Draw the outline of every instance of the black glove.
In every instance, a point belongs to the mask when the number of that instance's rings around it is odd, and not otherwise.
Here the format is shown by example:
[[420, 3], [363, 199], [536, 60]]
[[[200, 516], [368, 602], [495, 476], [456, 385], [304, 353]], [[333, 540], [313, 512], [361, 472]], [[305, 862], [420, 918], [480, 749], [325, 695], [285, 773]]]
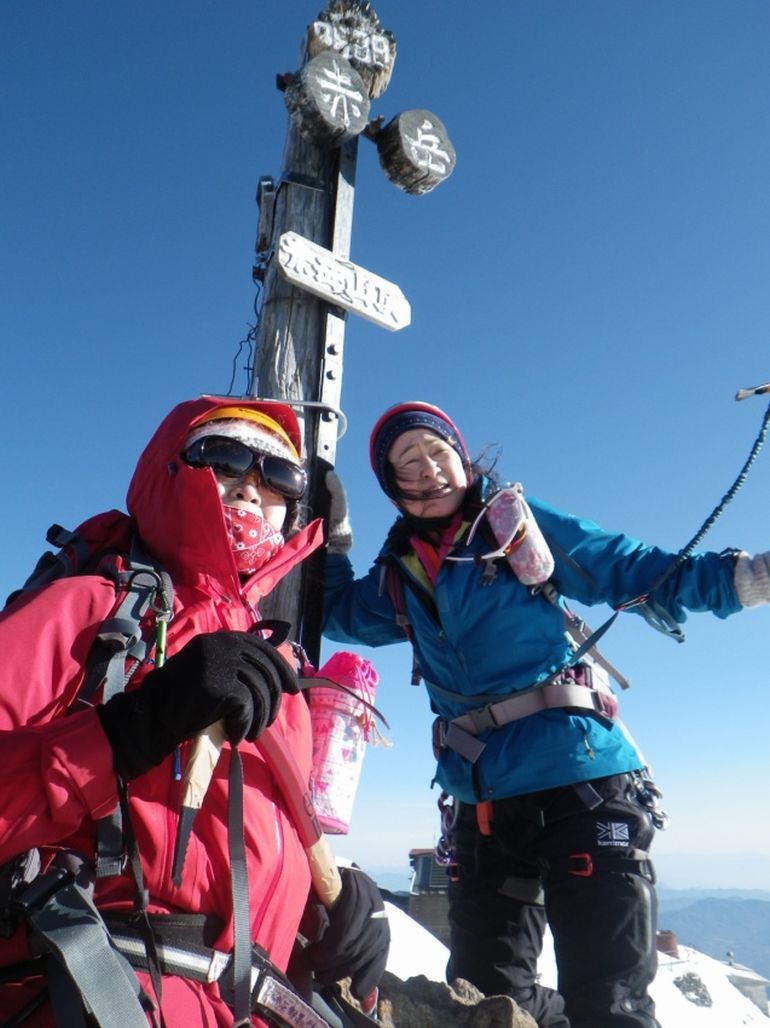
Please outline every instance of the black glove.
[[325, 477], [325, 483], [330, 499], [327, 539], [327, 549], [329, 553], [346, 554], [350, 551], [353, 542], [352, 529], [349, 517], [347, 499], [343, 484], [336, 472], [328, 470]]
[[279, 710], [282, 692], [298, 692], [298, 684], [295, 673], [271, 644], [249, 633], [221, 631], [195, 637], [161, 667], [147, 674], [138, 689], [116, 695], [96, 710], [113, 751], [113, 768], [125, 781], [136, 777], [159, 763], [181, 743], [221, 719], [229, 740], [235, 745], [243, 739], [254, 740], [275, 718]]
[[[342, 867], [340, 871], [342, 886], [342, 892], [329, 909], [319, 906], [312, 911], [318, 915], [317, 932], [303, 951], [303, 961], [314, 973], [315, 979], [322, 985], [329, 985], [346, 977], [351, 976], [351, 992], [359, 1000], [365, 999], [378, 984], [386, 967], [390, 943], [390, 930], [381, 895], [374, 881], [358, 868]], [[300, 931], [307, 926], [307, 920], [303, 919]]]

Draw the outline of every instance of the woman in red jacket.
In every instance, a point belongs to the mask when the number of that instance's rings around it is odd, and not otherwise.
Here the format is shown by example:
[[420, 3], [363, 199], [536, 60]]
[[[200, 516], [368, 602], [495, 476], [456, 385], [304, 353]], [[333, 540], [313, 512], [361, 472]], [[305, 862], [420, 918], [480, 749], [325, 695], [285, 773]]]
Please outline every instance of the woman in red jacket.
[[[287, 964], [311, 887], [304, 847], [258, 740], [265, 731], [293, 756], [303, 781], [308, 780], [312, 750], [308, 709], [299, 689], [289, 646], [277, 649], [257, 626], [259, 603], [283, 576], [323, 542], [319, 521], [297, 531], [297, 507], [305, 486], [299, 426], [291, 408], [278, 402], [203, 397], [177, 405], [163, 421], [140, 458], [127, 493], [129, 517], [111, 511], [111, 536], [121, 535], [125, 554], [133, 537], [173, 582], [173, 610], [165, 638], [165, 663], [156, 649], [156, 603], [142, 617], [142, 634], [151, 643], [146, 657], [135, 666], [129, 658], [130, 685], [109, 698], [97, 692], [89, 705], [82, 702], [82, 684], [95, 638], [115, 609], [115, 584], [102, 574], [77, 575], [19, 595], [0, 618], [0, 863], [37, 848], [44, 868], [77, 860], [82, 873], [94, 863], [98, 823], [122, 805], [127, 854], [115, 873], [96, 878], [91, 899], [122, 940], [141, 988], [137, 1001], [150, 1024], [159, 1019], [159, 992], [166, 1028], [233, 1024], [233, 963], [234, 917], [247, 918], [249, 941], [269, 956], [268, 970], [278, 982]], [[354, 992], [363, 996], [377, 983], [387, 956], [388, 933], [381, 902], [374, 884], [359, 871], [343, 871], [343, 893], [328, 913], [325, 935], [312, 944], [305, 958], [326, 982], [352, 973]], [[0, 1024], [53, 1025], [48, 988], [56, 999], [55, 974], [42, 974], [41, 935], [23, 915], [6, 920], [5, 938], [0, 937]], [[220, 720], [228, 738], [190, 836], [182, 876], [171, 880], [182, 784], [191, 737]], [[237, 751], [243, 769], [242, 811], [248, 908], [231, 885], [232, 809], [227, 803]], [[184, 954], [176, 963], [165, 958], [173, 949]], [[152, 955], [159, 941], [161, 958]]]

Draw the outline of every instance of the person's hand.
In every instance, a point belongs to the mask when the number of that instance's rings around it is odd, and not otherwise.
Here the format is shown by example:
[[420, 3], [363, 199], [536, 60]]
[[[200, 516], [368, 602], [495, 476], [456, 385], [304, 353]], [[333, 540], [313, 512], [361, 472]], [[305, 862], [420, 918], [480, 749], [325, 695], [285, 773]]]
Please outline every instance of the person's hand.
[[316, 934], [303, 951], [303, 963], [313, 971], [315, 979], [322, 985], [329, 985], [346, 977], [351, 977], [351, 992], [359, 1000], [365, 999], [379, 983], [386, 966], [390, 943], [390, 930], [381, 894], [373, 880], [358, 868], [341, 867], [340, 872], [343, 890], [329, 909], [319, 906], [313, 910], [318, 919]]
[[345, 554], [349, 552], [353, 541], [351, 524], [349, 518], [346, 494], [341, 480], [334, 470], [328, 470], [325, 477], [325, 482], [330, 498], [329, 516], [327, 536], [327, 549], [329, 553]]
[[115, 696], [96, 709], [104, 731], [112, 748], [114, 769], [125, 781], [136, 777], [159, 763], [182, 742], [221, 720], [230, 743], [254, 739], [277, 717], [283, 692], [298, 692], [297, 677], [272, 644], [249, 633], [223, 631], [196, 636], [162, 666], [148, 673], [138, 688]]

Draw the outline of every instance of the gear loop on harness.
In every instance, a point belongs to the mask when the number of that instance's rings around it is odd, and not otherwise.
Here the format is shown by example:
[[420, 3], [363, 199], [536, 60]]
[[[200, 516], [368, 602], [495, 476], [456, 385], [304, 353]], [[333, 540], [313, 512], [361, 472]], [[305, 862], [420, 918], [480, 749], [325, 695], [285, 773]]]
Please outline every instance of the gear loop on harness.
[[633, 848], [621, 853], [576, 852], [563, 857], [544, 860], [543, 865], [545, 877], [552, 880], [566, 877], [591, 878], [598, 874], [634, 874], [642, 877], [655, 885], [656, 873], [648, 851]]
[[629, 772], [629, 781], [636, 797], [641, 806], [647, 811], [654, 826], [658, 830], [666, 830], [670, 824], [670, 815], [661, 807], [660, 802], [663, 795], [650, 776], [649, 769], [645, 769]]
[[459, 805], [449, 794], [442, 790], [437, 802], [440, 818], [441, 833], [434, 849], [435, 858], [438, 863], [444, 866], [448, 866], [455, 863], [455, 857], [453, 839], [453, 834], [459, 815]]

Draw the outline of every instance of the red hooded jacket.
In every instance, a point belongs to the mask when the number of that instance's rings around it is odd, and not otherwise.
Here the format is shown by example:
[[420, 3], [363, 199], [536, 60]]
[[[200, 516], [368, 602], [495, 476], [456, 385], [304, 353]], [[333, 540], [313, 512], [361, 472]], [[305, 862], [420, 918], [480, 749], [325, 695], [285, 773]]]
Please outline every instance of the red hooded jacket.
[[[93, 854], [96, 819], [112, 812], [118, 799], [111, 750], [94, 710], [68, 713], [82, 683], [85, 662], [99, 627], [115, 606], [115, 587], [103, 577], [90, 575], [60, 580], [38, 591], [23, 594], [0, 618], [0, 844], [0, 863], [33, 846], [47, 853], [59, 848]], [[167, 653], [172, 656], [195, 634], [225, 629], [247, 630], [259, 618], [258, 605], [280, 579], [322, 542], [320, 521], [301, 531], [265, 566], [244, 583], [239, 578], [231, 552], [214, 475], [209, 469], [191, 469], [178, 458], [191, 427], [206, 413], [233, 400], [203, 397], [180, 404], [166, 417], [140, 457], [128, 491], [128, 509], [145, 547], [171, 576], [174, 587], [174, 616], [168, 628]], [[215, 948], [232, 949], [232, 917], [227, 836], [227, 776], [229, 748], [227, 743], [190, 838], [181, 888], [172, 885], [171, 870], [182, 784], [174, 778], [171, 758], [128, 784], [129, 803], [151, 911], [215, 915], [225, 924]], [[281, 969], [286, 967], [311, 879], [303, 847], [269, 767], [253, 742], [240, 745], [244, 771], [244, 819], [252, 937]], [[231, 1025], [232, 1014], [219, 997], [218, 987], [179, 978], [163, 978], [163, 1011], [168, 1028]], [[294, 756], [304, 780], [309, 777], [312, 749], [309, 715], [303, 695], [285, 695], [272, 729]], [[131, 908], [133, 884], [129, 873], [97, 882], [96, 903], [101, 908]], [[39, 989], [39, 983], [0, 985], [0, 1013], [7, 1015], [23, 1006]], [[11, 940], [0, 940], [0, 965], [25, 956], [22, 932]], [[24, 1024], [29, 1027], [54, 1023], [47, 1007]], [[151, 660], [135, 672], [132, 688], [152, 666]], [[146, 976], [138, 975], [152, 996]]]

